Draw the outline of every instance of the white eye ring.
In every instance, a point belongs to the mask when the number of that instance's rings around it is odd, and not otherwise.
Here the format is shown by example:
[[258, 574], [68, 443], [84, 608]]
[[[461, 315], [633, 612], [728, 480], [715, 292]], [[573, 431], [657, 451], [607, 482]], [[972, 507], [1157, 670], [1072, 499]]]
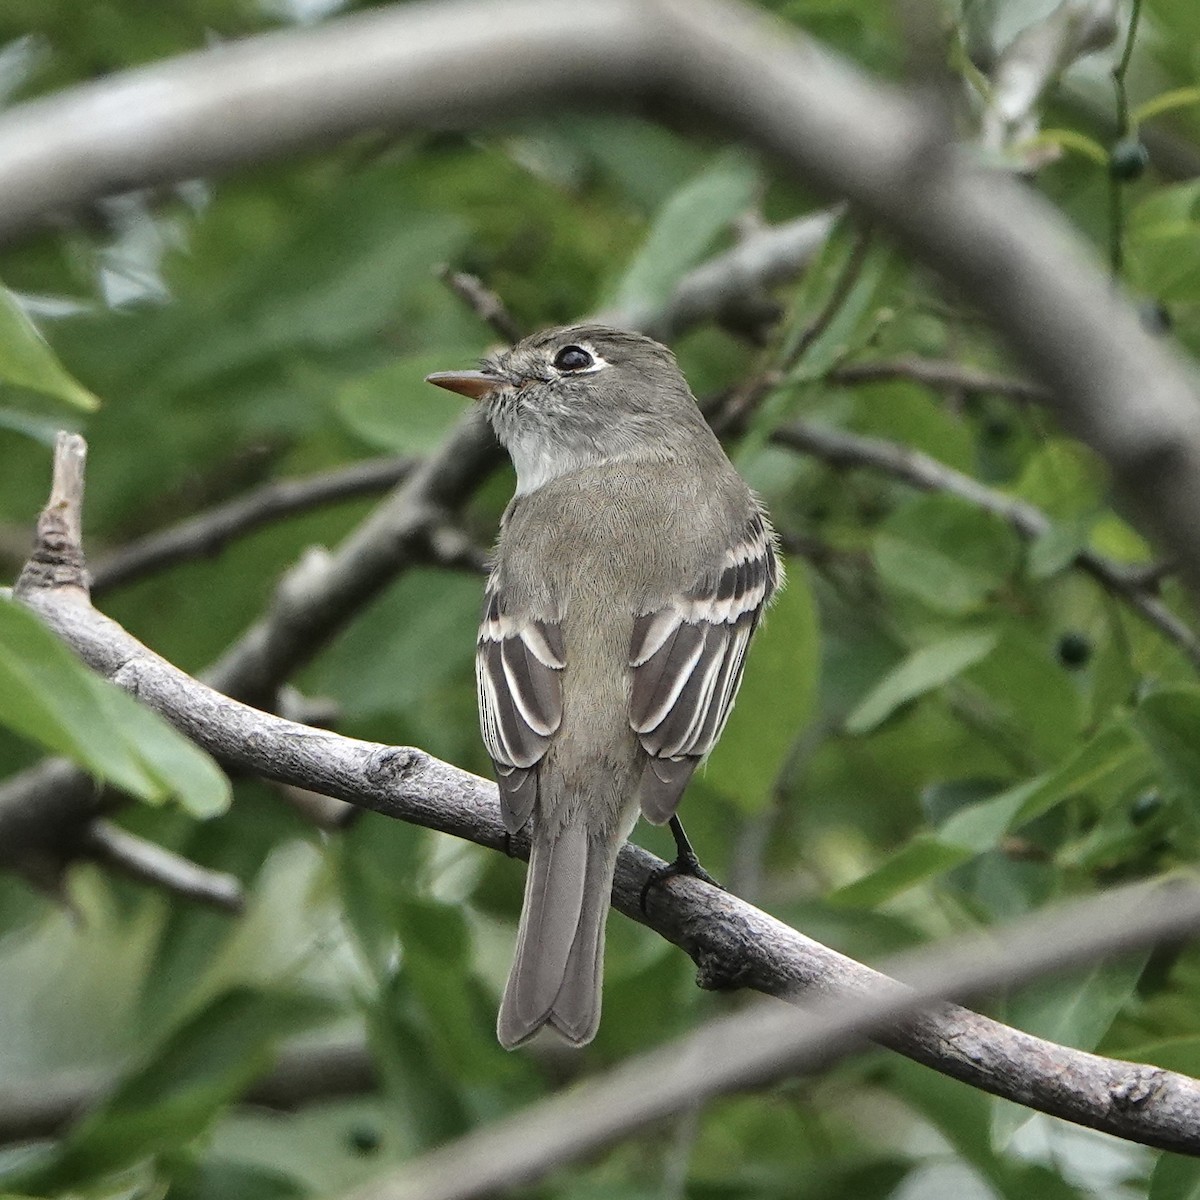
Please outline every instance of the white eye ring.
[[560, 377], [581, 375], [594, 373], [609, 365], [605, 359], [588, 343], [580, 342], [562, 348], [556, 357], [569, 349], [579, 349], [588, 355], [592, 361], [589, 366], [576, 368], [560, 368], [553, 361], [550, 366]]

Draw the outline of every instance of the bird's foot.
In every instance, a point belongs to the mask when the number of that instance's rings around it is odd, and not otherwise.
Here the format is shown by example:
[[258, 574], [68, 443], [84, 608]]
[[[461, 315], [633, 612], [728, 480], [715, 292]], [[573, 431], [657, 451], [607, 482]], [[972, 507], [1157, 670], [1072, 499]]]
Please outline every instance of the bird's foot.
[[652, 872], [648, 877], [642, 888], [640, 895], [640, 908], [645, 916], [647, 912], [647, 901], [650, 890], [670, 878], [679, 875], [686, 875], [700, 880], [721, 890], [721, 885], [701, 864], [688, 838], [678, 817], [674, 815], [670, 822], [670, 828], [675, 840], [677, 853], [675, 858], [671, 863]]

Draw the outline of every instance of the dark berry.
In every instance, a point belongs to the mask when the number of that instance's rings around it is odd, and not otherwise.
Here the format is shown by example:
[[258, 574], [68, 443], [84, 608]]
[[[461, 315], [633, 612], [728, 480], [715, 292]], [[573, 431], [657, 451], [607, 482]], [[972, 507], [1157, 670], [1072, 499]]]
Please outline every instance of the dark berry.
[[1076, 669], [1084, 666], [1090, 659], [1093, 649], [1090, 639], [1084, 634], [1077, 632], [1068, 632], [1061, 637], [1058, 643], [1057, 651], [1058, 659], [1064, 667]]
[[347, 1134], [347, 1141], [351, 1149], [356, 1153], [362, 1155], [371, 1155], [377, 1152], [381, 1143], [381, 1137], [379, 1132], [375, 1127], [365, 1124], [360, 1124], [352, 1127]]
[[1111, 149], [1109, 167], [1110, 173], [1114, 178], [1123, 182], [1133, 181], [1141, 177], [1149, 164], [1149, 154], [1144, 144], [1135, 137], [1128, 137], [1117, 142]]
[[1137, 307], [1139, 319], [1144, 329], [1149, 333], [1156, 336], [1164, 336], [1170, 332], [1172, 327], [1172, 321], [1170, 313], [1161, 302], [1151, 299], [1140, 301]]
[[1130, 810], [1130, 822], [1136, 826], [1142, 826], [1149, 822], [1158, 812], [1162, 808], [1163, 800], [1161, 794], [1157, 789], [1150, 789], [1140, 794], [1134, 801]]

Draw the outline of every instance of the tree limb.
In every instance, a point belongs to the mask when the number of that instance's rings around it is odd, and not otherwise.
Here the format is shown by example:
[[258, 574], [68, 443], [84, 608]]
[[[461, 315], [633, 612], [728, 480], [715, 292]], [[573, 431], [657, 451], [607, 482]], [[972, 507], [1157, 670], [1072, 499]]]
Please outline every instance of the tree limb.
[[[1175, 920], [1177, 898], [1191, 912], [1182, 924], [1194, 932], [1200, 921], [1200, 890], [1188, 883], [1179, 895], [1174, 887], [1126, 886], [1101, 896], [1032, 915], [969, 938], [954, 939], [905, 955], [888, 964], [891, 976], [878, 975], [867, 988], [846, 987], [844, 978], [831, 978], [795, 1012], [763, 1004], [709, 1022], [692, 1033], [454, 1141], [358, 1190], [345, 1200], [469, 1200], [532, 1181], [676, 1113], [689, 1112], [717, 1096], [764, 1085], [827, 1066], [859, 1048], [864, 1035], [894, 1046], [897, 1033], [958, 1010], [942, 1000], [1004, 985], [1018, 987], [1051, 973], [1093, 961], [1099, 942], [1108, 954], [1121, 945], [1131, 948], [1150, 924]], [[1083, 1084], [1094, 1101], [1121, 1120], [1161, 1104], [1183, 1125], [1199, 1116], [1200, 1082], [1161, 1071], [1074, 1051], [1074, 1064], [1057, 1063], [1067, 1089]], [[1006, 1081], [1004, 1094], [1023, 1103], [1029, 1075], [1041, 1073], [1047, 1050], [1061, 1057], [1063, 1048], [1007, 1030], [1025, 1042], [1026, 1064]], [[1182, 1138], [1163, 1148], [1200, 1155], [1200, 1132], [1193, 1125]]]
[[402, 482], [414, 469], [413, 459], [389, 456], [352, 463], [341, 468], [301, 478], [272, 481], [237, 498], [144, 537], [100, 557], [92, 572], [92, 592], [96, 595], [119, 587], [180, 562], [213, 556], [221, 551], [229, 542], [283, 516], [289, 516], [343, 500], [378, 494]]
[[[1035, 505], [997, 491], [919, 451], [886, 440], [859, 435], [796, 420], [773, 431], [772, 440], [840, 467], [865, 467], [888, 474], [920, 490], [950, 494], [1002, 519], [1026, 540], [1033, 540], [1052, 530], [1052, 520]], [[1154, 593], [1155, 577], [1135, 568], [1129, 569], [1084, 547], [1074, 555], [1072, 562], [1179, 648], [1194, 666], [1200, 669], [1200, 640], [1192, 629]]]
[[[285, 1111], [342, 1096], [358, 1095], [373, 1090], [379, 1081], [368, 1046], [356, 1040], [322, 1042], [302, 1042], [282, 1047], [272, 1069], [253, 1083], [241, 1099], [241, 1103]], [[0, 1145], [56, 1137], [109, 1094], [115, 1081], [107, 1075], [66, 1071], [23, 1084], [7, 1083], [0, 1087]]]
[[1036, 104], [1067, 67], [1085, 55], [1103, 49], [1115, 39], [1118, 31], [1118, 5], [1116, 0], [1063, 0], [1050, 14], [1020, 31], [1000, 56], [992, 72], [992, 89], [981, 123], [981, 139], [984, 146], [992, 151], [1001, 151], [1033, 136], [1037, 129]]
[[[699, 964], [701, 986], [743, 986], [792, 1000], [814, 994], [837, 1002], [797, 1034], [795, 1021], [760, 1012], [707, 1028], [665, 1060], [668, 1069], [621, 1110], [642, 1113], [638, 1122], [695, 1105], [706, 1095], [759, 1083], [851, 1049], [856, 1034], [874, 1030], [882, 1043], [968, 1083], [1046, 1112], [1148, 1144], [1200, 1154], [1200, 1081], [1057, 1046], [960, 1008], [927, 1005], [931, 997], [1014, 982], [1193, 929], [1200, 921], [1200, 889], [1179, 885], [1164, 894], [1148, 888], [1120, 890], [1015, 935], [1010, 947], [989, 938], [914, 976], [919, 990], [910, 994], [884, 975], [818, 944], [735, 897], [694, 879], [678, 877], [651, 893], [648, 915], [641, 908], [642, 888], [661, 860], [629, 844], [620, 854], [613, 896], [614, 906], [686, 950]], [[412, 747], [390, 747], [340, 736], [264, 713], [220, 694], [166, 662], [92, 607], [85, 592], [48, 574], [32, 578], [19, 597], [92, 667], [158, 711], [211, 754], [274, 780], [302, 786], [390, 816], [526, 857], [527, 835], [506, 836], [494, 785]], [[556, 1144], [581, 1153], [631, 1128], [607, 1114], [608, 1092], [598, 1083], [601, 1116], [556, 1126]], [[69, 557], [79, 547], [54, 550]]]
[[80, 854], [130, 877], [191, 901], [208, 905], [236, 915], [244, 909], [245, 897], [241, 883], [234, 875], [204, 867], [157, 844], [130, 833], [104, 820], [93, 820], [88, 826], [80, 844]]
[[826, 381], [842, 385], [903, 380], [914, 382], [930, 388], [997, 395], [1017, 400], [1044, 403], [1049, 399], [1045, 388], [1029, 380], [991, 374], [957, 362], [924, 358], [913, 355], [890, 359], [864, 360], [836, 365], [825, 377]]

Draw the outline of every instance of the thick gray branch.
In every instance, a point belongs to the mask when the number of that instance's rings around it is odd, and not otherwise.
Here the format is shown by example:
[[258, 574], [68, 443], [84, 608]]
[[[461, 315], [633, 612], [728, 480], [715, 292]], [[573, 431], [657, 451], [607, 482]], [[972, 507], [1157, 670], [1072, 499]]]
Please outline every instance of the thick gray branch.
[[[1150, 888], [1143, 885], [1110, 892], [1106, 896], [1034, 915], [979, 937], [937, 945], [888, 964], [909, 986], [882, 977], [864, 989], [843, 990], [838, 980], [798, 1014], [763, 1005], [711, 1022], [686, 1037], [464, 1137], [355, 1192], [348, 1200], [468, 1200], [533, 1180], [676, 1113], [689, 1112], [714, 1097], [824, 1067], [856, 1049], [862, 1037], [946, 1009], [940, 998], [994, 987], [1001, 979], [1014, 988], [1046, 974], [1091, 960], [1101, 942], [1109, 953], [1119, 945], [1132, 946], [1131, 932], [1149, 916], [1165, 926], [1189, 909], [1180, 929], [1200, 924], [1200, 888]], [[1193, 1119], [1200, 1085], [1189, 1079], [1187, 1099], [1162, 1091], [1163, 1072], [1123, 1063], [1124, 1078], [1109, 1078], [1100, 1088], [1108, 1108], [1127, 1112], [1165, 1099], [1184, 1120]], [[1200, 1154], [1200, 1137], [1193, 1129], [1180, 1150]]]

